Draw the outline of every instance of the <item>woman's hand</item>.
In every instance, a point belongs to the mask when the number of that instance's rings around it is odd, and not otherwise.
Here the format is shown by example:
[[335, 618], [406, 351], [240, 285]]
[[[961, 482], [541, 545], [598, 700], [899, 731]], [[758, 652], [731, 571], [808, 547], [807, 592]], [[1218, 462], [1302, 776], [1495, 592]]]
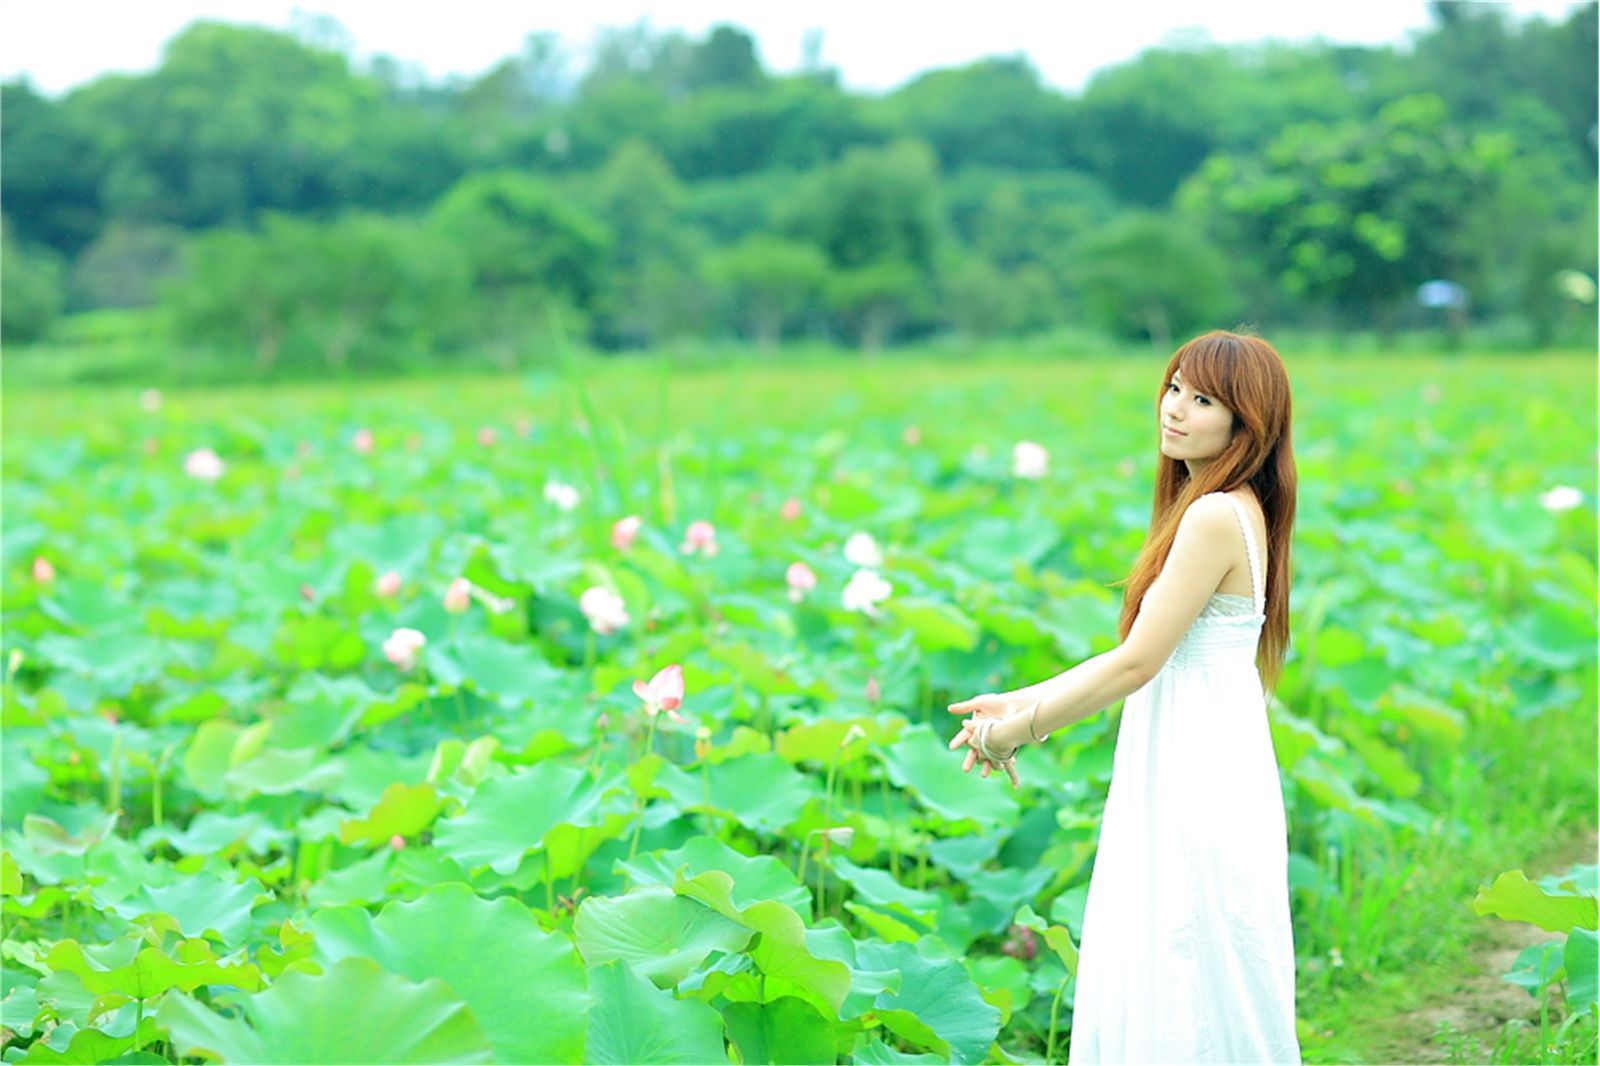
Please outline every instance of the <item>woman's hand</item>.
[[998, 764], [984, 757], [978, 747], [977, 732], [980, 721], [991, 719], [998, 721], [1009, 717], [1020, 710], [1019, 701], [1003, 695], [987, 693], [948, 706], [949, 712], [955, 714], [971, 714], [971, 718], [962, 724], [961, 729], [948, 745], [952, 751], [966, 744], [968, 749], [962, 772], [968, 772], [979, 761], [983, 762], [982, 776], [986, 779], [996, 767], [1005, 770], [1014, 788], [1020, 784], [1014, 752]]

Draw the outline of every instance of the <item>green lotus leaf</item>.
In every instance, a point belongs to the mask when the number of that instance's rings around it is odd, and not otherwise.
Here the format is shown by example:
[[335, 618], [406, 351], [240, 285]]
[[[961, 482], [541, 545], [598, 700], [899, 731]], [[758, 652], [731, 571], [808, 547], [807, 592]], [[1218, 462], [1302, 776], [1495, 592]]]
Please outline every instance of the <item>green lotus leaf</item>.
[[411, 902], [390, 902], [375, 918], [362, 906], [341, 906], [318, 911], [309, 919], [319, 960], [333, 963], [356, 955], [374, 960], [389, 971], [413, 980], [442, 979], [471, 1009], [501, 1063], [574, 1062], [584, 1060], [585, 1016], [592, 1004], [583, 963], [567, 936], [543, 931], [530, 909], [510, 897], [482, 900], [462, 883], [436, 885]]
[[442, 684], [453, 687], [469, 683], [480, 693], [519, 700], [536, 700], [565, 685], [568, 679], [561, 670], [543, 659], [531, 645], [513, 644], [486, 636], [461, 635], [451, 644], [443, 644], [430, 651], [428, 660], [432, 676]]
[[379, 697], [365, 682], [355, 677], [329, 678], [317, 672], [300, 676], [285, 697], [286, 710], [273, 718], [272, 738], [275, 746], [288, 749], [311, 747], [327, 748], [342, 743], [363, 720], [367, 707]]
[[109, 966], [90, 958], [76, 940], [66, 940], [55, 943], [45, 958], [52, 970], [75, 974], [86, 990], [97, 995], [115, 991], [137, 999], [150, 999], [173, 987], [188, 991], [205, 984], [231, 985], [247, 991], [258, 991], [264, 984], [260, 970], [248, 961], [218, 960], [206, 941], [193, 939], [182, 942], [178, 949], [180, 958], [176, 959], [153, 947], [144, 947], [131, 960]]
[[382, 969], [371, 958], [343, 958], [320, 976], [289, 970], [265, 991], [243, 1000], [244, 1018], [225, 1018], [184, 993], [168, 994], [155, 1017], [168, 1030], [177, 1055], [202, 1057], [226, 1063], [296, 1064], [389, 1063], [400, 1064], [493, 1063], [495, 1054], [472, 1011], [437, 977], [417, 983]]
[[741, 1062], [783, 1064], [835, 1063], [838, 1057], [837, 1041], [830, 1021], [808, 1002], [793, 996], [782, 996], [768, 1003], [736, 1002], [728, 1004], [722, 1011], [729, 1037], [738, 1048]]
[[51, 818], [30, 813], [23, 816], [23, 834], [35, 854], [45, 857], [58, 855], [81, 856], [94, 847], [115, 828], [117, 812], [111, 812], [92, 820], [77, 833], [69, 833], [66, 828]]
[[251, 927], [251, 911], [258, 899], [271, 897], [260, 885], [253, 883], [231, 883], [204, 873], [185, 877], [168, 886], [144, 886], [137, 892], [121, 900], [101, 904], [126, 919], [133, 920], [149, 914], [169, 915], [184, 936], [193, 938], [212, 935], [231, 945], [241, 942]]
[[[596, 778], [576, 768], [543, 762], [528, 769], [483, 782], [462, 815], [437, 823], [432, 843], [468, 870], [487, 865], [502, 876], [512, 874], [529, 850], [547, 847], [546, 837], [561, 836], [570, 856], [577, 854], [576, 831], [583, 828], [596, 847], [630, 817], [622, 774], [615, 771]], [[571, 830], [571, 834], [553, 834], [563, 825]]]
[[881, 992], [875, 1001], [874, 1011], [886, 1027], [908, 1041], [945, 1057], [951, 1063], [982, 1063], [999, 1033], [999, 1011], [985, 1001], [960, 961], [927, 959], [913, 945], [867, 943], [858, 946], [858, 959], [863, 966], [878, 969], [899, 969], [903, 981], [898, 992]]
[[850, 989], [849, 967], [839, 961], [814, 956], [807, 945], [805, 924], [798, 913], [781, 903], [763, 901], [740, 909], [733, 901], [734, 878], [719, 870], [710, 870], [689, 878], [680, 873], [675, 877], [673, 889], [676, 893], [695, 899], [728, 918], [762, 934], [758, 942], [747, 953], [766, 975], [782, 979], [823, 997], [836, 1015]]
[[312, 883], [307, 894], [307, 901], [311, 906], [321, 907], [353, 903], [379, 903], [388, 896], [395, 853], [389, 849], [380, 849], [368, 856], [349, 865], [326, 873]]
[[890, 616], [903, 624], [914, 634], [921, 649], [926, 652], [947, 650], [970, 651], [976, 646], [981, 634], [980, 626], [958, 608], [951, 604], [911, 597], [889, 599], [886, 606]]
[[903, 1052], [891, 1047], [878, 1038], [873, 1038], [870, 1042], [856, 1051], [851, 1059], [852, 1063], [867, 1066], [920, 1066], [920, 1064], [943, 1064], [948, 1062], [943, 1056], [926, 1053], [915, 1053]]
[[1576, 1015], [1595, 1011], [1600, 993], [1600, 978], [1597, 974], [1597, 966], [1600, 962], [1600, 937], [1593, 929], [1579, 928], [1569, 934], [1564, 948], [1563, 959], [1567, 980], [1567, 1003]]
[[1491, 914], [1510, 921], [1528, 922], [1548, 931], [1566, 933], [1576, 929], [1594, 930], [1600, 922], [1595, 898], [1591, 897], [1549, 894], [1528, 879], [1520, 869], [1501, 873], [1490, 888], [1480, 887], [1472, 905], [1476, 913], [1482, 915]]
[[858, 866], [840, 855], [831, 860], [833, 873], [852, 886], [858, 898], [865, 902], [884, 905], [900, 904], [915, 912], [931, 912], [939, 906], [941, 901], [937, 894], [918, 890], [900, 884], [888, 871]]
[[159, 843], [167, 843], [183, 855], [223, 854], [235, 845], [242, 843], [246, 852], [255, 855], [263, 855], [276, 848], [284, 848], [294, 835], [271, 824], [262, 813], [251, 810], [233, 816], [203, 809], [182, 829], [170, 823], [149, 827], [139, 834], [139, 845], [146, 850]]
[[98, 1028], [80, 1028], [70, 1021], [55, 1027], [46, 1038], [37, 1041], [23, 1054], [13, 1060], [20, 1063], [45, 1065], [113, 1062], [130, 1049], [155, 1042], [161, 1035], [158, 1020], [147, 1015], [138, 1022], [134, 1006], [130, 1003]]
[[911, 792], [925, 807], [946, 819], [957, 821], [972, 819], [987, 825], [1011, 824], [1017, 817], [1018, 805], [1009, 786], [981, 778], [976, 770], [963, 774], [961, 752], [949, 750], [948, 739], [942, 739], [928, 726], [920, 723], [904, 730], [900, 738], [884, 755], [885, 765], [894, 784]]
[[690, 877], [711, 869], [724, 871], [733, 878], [732, 902], [739, 909], [764, 900], [776, 901], [801, 912], [809, 912], [812, 900], [811, 890], [799, 884], [790, 868], [771, 855], [747, 856], [736, 851], [724, 842], [712, 836], [696, 836], [677, 849], [643, 854], [631, 861], [619, 859], [612, 865], [615, 871], [625, 873], [638, 883], [673, 885], [678, 866], [687, 864]]
[[430, 784], [408, 785], [396, 782], [386, 788], [379, 802], [364, 818], [348, 820], [340, 824], [339, 835], [340, 843], [351, 844], [387, 845], [393, 836], [414, 837], [433, 822], [441, 807], [441, 801]]
[[710, 1005], [695, 999], [679, 999], [632, 971], [625, 961], [618, 960], [592, 968], [589, 972], [590, 989], [596, 1004], [588, 1014], [587, 1063], [627, 1066], [634, 1064], [684, 1064], [688, 1066], [729, 1062], [723, 1039], [724, 1021]]
[[255, 795], [283, 795], [291, 793], [328, 793], [337, 788], [344, 770], [338, 759], [329, 757], [324, 749], [312, 747], [293, 749], [267, 747], [252, 757], [230, 767], [222, 777], [223, 784], [232, 795], [243, 798]]
[[39, 1011], [39, 1003], [35, 988], [28, 985], [17, 985], [8, 989], [4, 998], [0, 1000], [0, 1025], [10, 1029], [18, 1035], [26, 1037], [32, 1034]]
[[750, 929], [689, 898], [675, 894], [668, 885], [652, 884], [640, 886], [619, 897], [590, 897], [578, 908], [573, 927], [574, 937], [587, 965], [591, 967], [618, 959], [626, 960], [635, 972], [663, 988], [674, 987], [714, 951], [730, 953], [743, 949], [752, 936]]
[[1564, 873], [1549, 874], [1539, 879], [1538, 884], [1548, 895], [1561, 895], [1600, 896], [1600, 865], [1591, 864], [1575, 864]]
[[[867, 754], [871, 745], [892, 743], [894, 737], [889, 730], [871, 718], [865, 716], [854, 719], [820, 719], [795, 725], [783, 730], [776, 739], [773, 749], [789, 763], [812, 762], [825, 766], [837, 758], [840, 765], [862, 758]], [[855, 739], [841, 750], [840, 743], [852, 726], [857, 726], [867, 735]]]
[[9, 851], [0, 851], [0, 896], [8, 897], [21, 895], [23, 891], [23, 883], [21, 871], [15, 859]]

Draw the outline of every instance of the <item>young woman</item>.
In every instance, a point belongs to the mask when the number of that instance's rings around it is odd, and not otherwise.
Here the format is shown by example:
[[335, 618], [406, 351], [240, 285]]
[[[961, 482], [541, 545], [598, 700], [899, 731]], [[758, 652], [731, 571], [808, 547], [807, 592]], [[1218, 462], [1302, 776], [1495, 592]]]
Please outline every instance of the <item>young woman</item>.
[[1295, 969], [1288, 894], [1286, 820], [1265, 703], [1281, 671], [1288, 635], [1289, 545], [1297, 501], [1289, 383], [1279, 354], [1261, 338], [1215, 330], [1181, 346], [1167, 365], [1156, 407], [1160, 445], [1151, 528], [1126, 584], [1118, 646], [1038, 685], [950, 704], [950, 712], [970, 716], [949, 746], [968, 748], [964, 768], [1003, 769], [1017, 787], [1016, 750], [1119, 700], [1125, 700], [1082, 929], [1068, 1063], [1300, 1063], [1295, 1017]]

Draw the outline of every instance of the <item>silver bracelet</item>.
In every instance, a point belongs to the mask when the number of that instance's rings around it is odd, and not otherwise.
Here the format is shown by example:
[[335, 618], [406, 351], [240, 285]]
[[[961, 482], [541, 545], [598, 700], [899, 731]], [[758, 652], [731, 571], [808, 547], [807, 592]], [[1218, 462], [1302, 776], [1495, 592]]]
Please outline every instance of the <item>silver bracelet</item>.
[[1034, 727], [1034, 721], [1038, 710], [1042, 702], [1043, 697], [1035, 701], [1029, 711], [1028, 722], [1029, 732], [1034, 741], [1038, 743], [1043, 743], [1051, 735], [1047, 732], [1043, 737], [1038, 736]]
[[1000, 719], [988, 718], [983, 720], [977, 725], [976, 736], [977, 746], [981, 755], [990, 762], [998, 766], [1015, 756], [1016, 752], [1015, 748], [1004, 756], [1000, 756], [992, 751], [987, 744], [988, 734]]

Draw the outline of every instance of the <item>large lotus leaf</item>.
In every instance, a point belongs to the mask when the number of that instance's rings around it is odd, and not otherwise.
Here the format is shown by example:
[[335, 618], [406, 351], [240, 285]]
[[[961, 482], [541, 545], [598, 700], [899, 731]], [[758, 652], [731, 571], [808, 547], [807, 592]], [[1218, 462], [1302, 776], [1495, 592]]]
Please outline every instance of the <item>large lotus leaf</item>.
[[339, 838], [342, 844], [387, 844], [393, 836], [413, 837], [429, 826], [440, 810], [441, 801], [430, 784], [408, 785], [396, 782], [388, 786], [379, 801], [365, 817], [346, 821], [340, 825]]
[[747, 952], [766, 975], [782, 979], [821, 996], [836, 1015], [850, 990], [850, 969], [842, 962], [813, 955], [807, 943], [805, 925], [799, 914], [783, 904], [767, 901], [740, 908], [733, 903], [733, 878], [720, 870], [711, 870], [692, 877], [676, 876], [673, 887], [674, 891], [703, 903], [720, 914], [762, 934], [760, 940]]
[[976, 646], [982, 630], [969, 616], [953, 605], [941, 602], [910, 597], [890, 599], [886, 607], [890, 616], [907, 627], [915, 636], [919, 646], [925, 653], [947, 650], [970, 651]]
[[771, 855], [749, 856], [741, 854], [716, 837], [702, 835], [694, 837], [675, 850], [643, 854], [631, 861], [617, 859], [613, 865], [614, 871], [628, 874], [636, 882], [672, 886], [679, 865], [688, 864], [688, 877], [713, 869], [724, 871], [733, 878], [732, 900], [735, 906], [742, 908], [763, 900], [775, 901], [802, 912], [809, 912], [812, 900], [811, 891], [800, 884], [790, 868]]
[[379, 573], [392, 569], [403, 575], [413, 572], [427, 559], [435, 541], [444, 529], [444, 520], [431, 513], [398, 514], [374, 525], [341, 524], [329, 532], [328, 545], [337, 557], [364, 559]]
[[462, 883], [438, 885], [411, 902], [390, 902], [374, 919], [364, 907], [344, 906], [317, 911], [310, 920], [318, 957], [327, 963], [353, 956], [372, 958], [388, 970], [414, 980], [441, 978], [472, 1010], [501, 1063], [576, 1062], [584, 1059], [585, 1017], [592, 1003], [583, 962], [566, 936], [543, 931], [530, 910], [510, 896], [484, 901]]
[[0, 1025], [10, 1029], [17, 1034], [25, 1037], [32, 1034], [39, 1011], [39, 1004], [36, 989], [28, 985], [19, 985], [7, 988], [5, 996], [0, 1002]]
[[900, 970], [902, 981], [899, 992], [880, 992], [874, 1010], [886, 1027], [908, 1041], [945, 1057], [952, 1063], [982, 1063], [999, 1033], [999, 1011], [986, 1002], [961, 963], [956, 960], [932, 960], [921, 955], [915, 946], [907, 944], [879, 944], [870, 942], [858, 945], [858, 960], [864, 968]]
[[272, 651], [274, 656], [289, 665], [303, 671], [352, 669], [360, 664], [367, 655], [366, 646], [359, 631], [342, 620], [323, 615], [291, 616], [284, 617], [273, 638]]
[[101, 630], [116, 625], [134, 615], [133, 605], [110, 584], [104, 581], [62, 576], [50, 588], [48, 595], [42, 596], [39, 601], [40, 609], [67, 627]]
[[[30, 737], [40, 737], [44, 731], [36, 729], [10, 728], [5, 728], [4, 744], [0, 744], [0, 800], [0, 823], [9, 828], [20, 826], [25, 813], [36, 810], [44, 798], [50, 775], [34, 761], [31, 751]], [[11, 702], [8, 689], [7, 703]]]
[[948, 1062], [943, 1056], [925, 1053], [913, 1053], [903, 1052], [891, 1047], [878, 1038], [873, 1038], [870, 1042], [856, 1051], [850, 1061], [854, 1064], [863, 1064], [863, 1066], [920, 1066], [920, 1064], [943, 1064]]
[[783, 996], [767, 1003], [741, 1002], [730, 1003], [722, 1010], [730, 1038], [738, 1048], [741, 1062], [783, 1064], [835, 1063], [839, 1055], [831, 1022], [805, 1000], [792, 996]]
[[461, 635], [451, 644], [431, 649], [428, 661], [433, 678], [447, 686], [458, 686], [469, 682], [478, 692], [520, 700], [536, 700], [564, 687], [567, 681], [566, 675], [558, 668], [545, 661], [531, 645], [512, 644], [487, 636]]
[[1538, 884], [1548, 895], [1565, 895], [1600, 896], [1600, 865], [1592, 864], [1575, 864], [1564, 873], [1547, 875], [1539, 879]]
[[294, 834], [272, 825], [262, 813], [252, 810], [234, 816], [206, 810], [197, 814], [182, 830], [170, 823], [148, 827], [139, 834], [139, 845], [147, 850], [158, 843], [168, 843], [182, 855], [223, 854], [236, 844], [243, 843], [245, 850], [254, 855], [263, 855], [276, 848], [283, 848]]
[[105, 812], [93, 817], [76, 833], [69, 832], [64, 826], [49, 817], [30, 813], [23, 817], [23, 834], [35, 854], [42, 856], [65, 855], [80, 856], [93, 848], [114, 829], [117, 819], [117, 812]]
[[251, 924], [251, 911], [258, 898], [271, 898], [257, 883], [230, 883], [208, 874], [193, 874], [166, 886], [144, 886], [137, 892], [123, 899], [101, 904], [124, 918], [133, 920], [147, 914], [165, 914], [175, 920], [176, 927], [187, 937], [218, 936], [224, 943], [237, 944], [243, 939]]
[[596, 1002], [588, 1017], [588, 1042], [584, 1062], [622, 1066], [650, 1064], [688, 1064], [692, 1066], [729, 1062], [723, 1039], [724, 1024], [720, 1015], [706, 1003], [695, 999], [677, 999], [670, 991], [659, 989], [620, 960], [592, 968], [589, 972], [590, 989]]
[[472, 1011], [455, 995], [447, 983], [434, 977], [418, 984], [384, 970], [370, 958], [344, 958], [319, 976], [292, 970], [283, 974], [269, 989], [242, 1001], [246, 1020], [222, 1017], [184, 993], [169, 993], [157, 1011], [157, 1020], [169, 1030], [175, 1052], [181, 1056], [199, 1056], [227, 1063], [290, 1064], [398, 1063], [402, 1064], [493, 1063], [494, 1052]]
[[1589, 929], [1574, 929], [1567, 939], [1564, 951], [1564, 965], [1568, 981], [1567, 997], [1569, 1007], [1576, 1015], [1595, 1011], [1600, 993], [1600, 975], [1596, 975], [1600, 962], [1600, 935]]
[[559, 826], [590, 829], [590, 837], [604, 837], [591, 829], [605, 825], [616, 805], [609, 801], [622, 797], [625, 789], [620, 772], [593, 777], [581, 770], [545, 761], [521, 772], [485, 781], [473, 796], [464, 814], [437, 824], [432, 843], [469, 870], [485, 865], [502, 875], [512, 874], [528, 851], [544, 846], [546, 835]]
[[949, 750], [947, 739], [942, 739], [928, 726], [920, 723], [906, 729], [898, 741], [883, 755], [892, 783], [909, 790], [928, 808], [948, 820], [959, 821], [971, 818], [986, 825], [1006, 825], [1015, 821], [1019, 807], [1009, 787], [981, 777], [976, 769], [963, 774], [961, 752]]
[[1550, 982], [1560, 979], [1563, 973], [1563, 952], [1565, 944], [1562, 940], [1553, 940], [1529, 946], [1517, 955], [1509, 972], [1503, 976], [1503, 980], [1521, 987], [1536, 997]]
[[368, 809], [379, 803], [387, 789], [394, 783], [417, 784], [424, 780], [432, 758], [425, 750], [409, 754], [386, 747], [375, 747], [363, 744], [348, 745], [340, 754], [341, 778], [328, 794], [350, 808], [359, 810]]
[[1504, 629], [1508, 644], [1515, 656], [1554, 670], [1571, 670], [1586, 664], [1592, 666], [1596, 656], [1596, 623], [1593, 609], [1549, 599], [1540, 598], [1535, 600], [1526, 613], [1515, 619]]
[[[899, 731], [898, 727], [886, 726], [871, 718], [863, 716], [855, 719], [821, 719], [797, 724], [782, 731], [776, 739], [774, 750], [791, 764], [806, 761], [827, 765], [836, 760], [842, 765], [864, 757], [874, 744], [881, 745], [892, 743]], [[859, 727], [866, 735], [841, 748], [841, 741], [852, 727]]]
[[851, 885], [858, 898], [866, 902], [883, 905], [900, 904], [914, 911], [932, 911], [940, 905], [940, 897], [935, 893], [917, 890], [900, 884], [888, 871], [858, 866], [842, 856], [832, 859], [832, 870], [838, 877]]
[[273, 718], [272, 738], [275, 745], [282, 748], [329, 747], [342, 743], [362, 720], [368, 705], [379, 697], [362, 679], [351, 677], [329, 678], [319, 673], [307, 673], [300, 676], [285, 697], [285, 710]]
[[53, 633], [41, 637], [37, 643], [38, 656], [46, 662], [82, 674], [104, 680], [105, 692], [123, 691], [130, 683], [156, 678], [172, 659], [173, 641], [126, 630], [100, 628], [91, 635], [75, 636]]
[[232, 764], [232, 753], [246, 729], [236, 723], [223, 718], [202, 722], [197, 726], [183, 757], [182, 763], [188, 786], [208, 799], [220, 799], [223, 795], [224, 778]]
[[1596, 898], [1590, 897], [1549, 894], [1530, 881], [1520, 869], [1501, 873], [1490, 888], [1480, 887], [1472, 905], [1477, 914], [1493, 914], [1506, 920], [1528, 922], [1548, 931], [1565, 933], [1577, 928], [1595, 930], [1600, 923]]
[[385, 848], [349, 865], [327, 873], [312, 883], [307, 894], [307, 902], [312, 906], [321, 907], [352, 903], [378, 903], [388, 897], [395, 852]]
[[330, 757], [324, 749], [312, 747], [289, 749], [267, 747], [252, 757], [230, 767], [222, 777], [223, 784], [234, 797], [247, 798], [256, 795], [284, 795], [290, 793], [329, 793], [338, 787], [343, 774], [343, 765], [337, 757]]
[[121, 941], [99, 948], [86, 949], [75, 940], [60, 941], [51, 948], [45, 960], [51, 970], [75, 974], [85, 989], [98, 995], [117, 991], [134, 998], [149, 999], [173, 987], [188, 991], [205, 984], [231, 985], [247, 991], [257, 991], [264, 985], [259, 968], [246, 961], [218, 960], [205, 940], [191, 939], [178, 944], [176, 960], [155, 947], [139, 948], [140, 941]]
[[20, 869], [15, 859], [9, 851], [0, 851], [0, 896], [8, 897], [21, 895], [23, 890], [23, 883]]
[[618, 959], [626, 960], [635, 972], [663, 988], [674, 987], [714, 951], [729, 953], [741, 950], [753, 936], [750, 929], [691, 899], [675, 894], [667, 884], [642, 885], [619, 897], [591, 897], [583, 902], [574, 918], [573, 933], [585, 963], [591, 967]]
[[76, 1064], [126, 1061], [122, 1056], [134, 1048], [152, 1043], [160, 1037], [159, 1021], [147, 1014], [139, 1021], [135, 1004], [129, 1003], [117, 1011], [97, 1028], [80, 1028], [70, 1020], [54, 1027], [46, 1037], [37, 1041], [12, 1061], [32, 1065]]
[[[864, 968], [859, 964], [856, 951], [857, 941], [843, 926], [834, 924], [805, 930], [805, 941], [808, 951], [817, 958], [837, 962], [846, 966], [849, 972], [849, 992], [843, 1004], [836, 1012], [840, 1019], [856, 1018], [872, 1008], [880, 992], [899, 990], [902, 977], [897, 969], [873, 970]], [[800, 992], [820, 1010], [829, 1004], [803, 988]]]
[[769, 832], [779, 831], [798, 819], [807, 802], [822, 793], [813, 778], [800, 773], [779, 755], [768, 752], [730, 760], [709, 768], [711, 801], [718, 809], [731, 812], [738, 822], [748, 828]]

